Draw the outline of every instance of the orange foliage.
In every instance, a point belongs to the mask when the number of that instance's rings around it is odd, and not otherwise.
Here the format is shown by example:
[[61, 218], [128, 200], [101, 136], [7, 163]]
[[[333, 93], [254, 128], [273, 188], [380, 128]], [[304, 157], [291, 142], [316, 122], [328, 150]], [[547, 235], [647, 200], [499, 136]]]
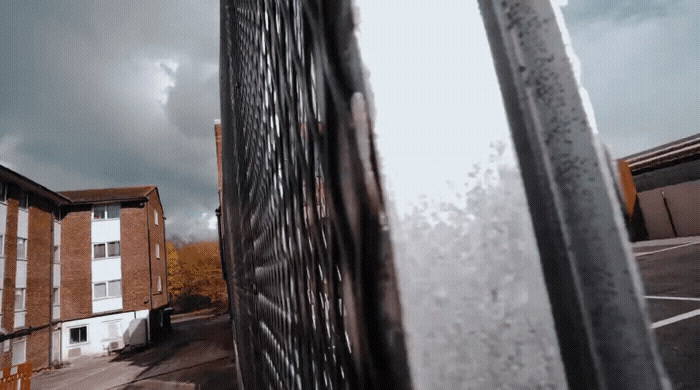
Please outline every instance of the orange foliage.
[[213, 304], [225, 303], [227, 299], [227, 293], [226, 284], [223, 278], [218, 246], [218, 242], [198, 242], [187, 244], [179, 248], [171, 242], [167, 242], [168, 254], [168, 266], [170, 289], [175, 302], [194, 296], [210, 298]]

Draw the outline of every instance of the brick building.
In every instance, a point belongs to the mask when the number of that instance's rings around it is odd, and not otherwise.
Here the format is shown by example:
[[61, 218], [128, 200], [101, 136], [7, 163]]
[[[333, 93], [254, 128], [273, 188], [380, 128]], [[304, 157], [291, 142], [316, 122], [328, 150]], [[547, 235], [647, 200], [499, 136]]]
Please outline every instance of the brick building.
[[169, 324], [164, 217], [158, 191], [155, 186], [72, 191], [56, 193], [0, 165], [0, 281], [0, 330], [1, 336], [0, 363], [4, 367], [30, 361], [35, 369], [83, 355], [97, 354], [129, 345], [144, 343], [158, 337]]

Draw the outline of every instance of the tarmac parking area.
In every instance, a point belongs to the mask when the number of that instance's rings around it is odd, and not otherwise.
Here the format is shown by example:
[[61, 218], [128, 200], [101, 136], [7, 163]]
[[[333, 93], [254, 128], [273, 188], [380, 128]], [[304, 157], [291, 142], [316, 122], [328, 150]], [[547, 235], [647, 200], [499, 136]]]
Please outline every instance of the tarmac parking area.
[[189, 318], [185, 317], [173, 322], [173, 331], [167, 339], [159, 342], [147, 349], [119, 355], [80, 358], [67, 367], [39, 372], [32, 379], [32, 389], [78, 390], [83, 389], [97, 390], [102, 389], [172, 389], [231, 390], [235, 388], [232, 339], [228, 315], [208, 316]]
[[663, 240], [635, 245], [634, 250], [643, 280], [650, 317], [664, 363], [675, 389], [700, 389], [700, 237], [686, 239]]

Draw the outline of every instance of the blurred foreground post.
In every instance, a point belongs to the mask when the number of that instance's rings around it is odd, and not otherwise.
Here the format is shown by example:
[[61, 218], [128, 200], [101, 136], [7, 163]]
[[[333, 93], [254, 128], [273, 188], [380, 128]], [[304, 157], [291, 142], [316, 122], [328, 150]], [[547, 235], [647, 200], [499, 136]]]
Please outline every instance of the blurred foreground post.
[[525, 185], [569, 387], [575, 389], [669, 389], [670, 385], [661, 362], [647, 317], [641, 281], [626, 233], [618, 199], [594, 127], [584, 108], [585, 103], [564, 44], [564, 37], [550, 0], [479, 0]]

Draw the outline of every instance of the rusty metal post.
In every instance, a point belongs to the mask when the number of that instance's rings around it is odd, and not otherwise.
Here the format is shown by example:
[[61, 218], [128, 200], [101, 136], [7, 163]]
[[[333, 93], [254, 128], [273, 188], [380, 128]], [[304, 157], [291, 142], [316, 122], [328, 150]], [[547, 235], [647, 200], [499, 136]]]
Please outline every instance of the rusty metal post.
[[565, 46], [563, 36], [551, 0], [479, 0], [523, 177], [569, 387], [575, 389], [670, 389], [670, 383], [664, 371], [647, 316], [641, 281], [627, 238], [618, 200], [614, 192], [612, 179], [590, 118], [585, 111], [581, 91]]

